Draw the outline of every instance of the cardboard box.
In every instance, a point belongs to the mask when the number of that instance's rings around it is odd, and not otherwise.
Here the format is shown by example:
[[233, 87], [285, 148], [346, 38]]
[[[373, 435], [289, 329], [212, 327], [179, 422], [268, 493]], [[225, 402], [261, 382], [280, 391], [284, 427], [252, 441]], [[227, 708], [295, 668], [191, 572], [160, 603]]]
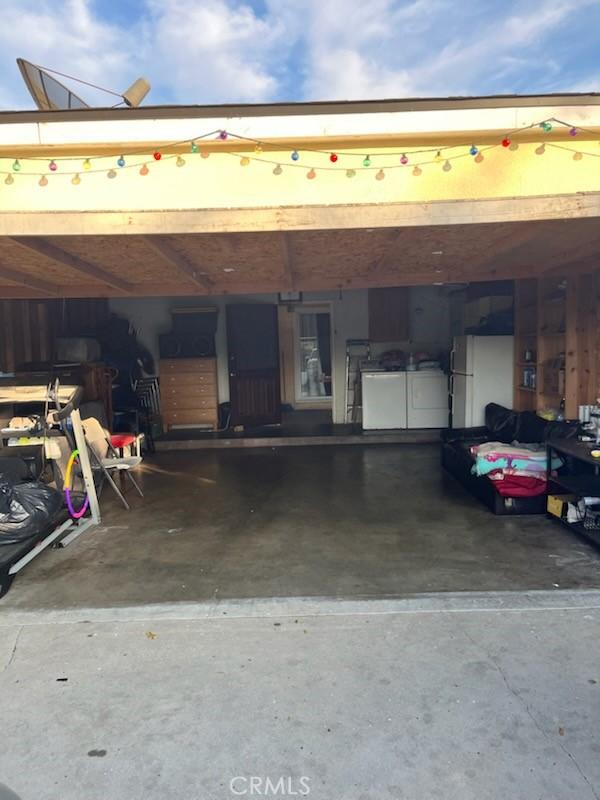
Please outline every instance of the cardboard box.
[[563, 495], [548, 495], [547, 500], [547, 511], [554, 516], [560, 518], [566, 517], [567, 513], [567, 504], [570, 502], [575, 502], [576, 498], [575, 495], [569, 494]]

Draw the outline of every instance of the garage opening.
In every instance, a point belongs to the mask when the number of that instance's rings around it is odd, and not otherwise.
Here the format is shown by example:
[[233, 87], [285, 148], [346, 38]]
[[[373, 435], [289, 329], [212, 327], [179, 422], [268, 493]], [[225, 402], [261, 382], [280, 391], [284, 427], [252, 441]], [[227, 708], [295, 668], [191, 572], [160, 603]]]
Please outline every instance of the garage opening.
[[[597, 355], [592, 295], [597, 291], [597, 276], [588, 272], [569, 279], [560, 274], [513, 280], [432, 282], [427, 285], [221, 295], [199, 298], [175, 296], [2, 300], [1, 382], [72, 383], [83, 387], [82, 417], [93, 416], [113, 435], [134, 434], [144, 458], [136, 473], [145, 496], [124, 492], [131, 509], [125, 509], [117, 492], [102, 491], [102, 525], [70, 549], [50, 551], [30, 565], [3, 602], [20, 607], [121, 604], [276, 596], [384, 597], [432, 592], [478, 592], [596, 588], [600, 583], [600, 561], [591, 541], [593, 528], [569, 530], [568, 513], [576, 504], [564, 488], [570, 478], [592, 480], [595, 473], [557, 445], [557, 483], [548, 482], [546, 465], [534, 472], [505, 469], [508, 491], [503, 493], [499, 475], [476, 474], [476, 448], [494, 442], [521, 446], [546, 459], [546, 426], [561, 427], [571, 445], [581, 432], [579, 401], [593, 393]], [[34, 477], [41, 475], [36, 446], [9, 433], [16, 417], [41, 411], [31, 405], [2, 407], [3, 457], [21, 453]], [[562, 527], [547, 517], [549, 495], [558, 506]]]

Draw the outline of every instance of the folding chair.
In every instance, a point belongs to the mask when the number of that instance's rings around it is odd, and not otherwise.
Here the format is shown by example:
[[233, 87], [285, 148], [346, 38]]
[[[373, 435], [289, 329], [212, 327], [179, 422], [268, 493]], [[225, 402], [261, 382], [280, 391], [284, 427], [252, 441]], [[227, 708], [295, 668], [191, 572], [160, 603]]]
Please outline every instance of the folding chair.
[[107, 480], [127, 510], [131, 508], [110, 473], [115, 472], [129, 480], [140, 496], [144, 496], [142, 490], [129, 471], [143, 462], [141, 456], [120, 457], [111, 443], [110, 434], [102, 427], [97, 419], [90, 417], [82, 422], [88, 447], [92, 469], [101, 476], [97, 493], [100, 494], [104, 480]]

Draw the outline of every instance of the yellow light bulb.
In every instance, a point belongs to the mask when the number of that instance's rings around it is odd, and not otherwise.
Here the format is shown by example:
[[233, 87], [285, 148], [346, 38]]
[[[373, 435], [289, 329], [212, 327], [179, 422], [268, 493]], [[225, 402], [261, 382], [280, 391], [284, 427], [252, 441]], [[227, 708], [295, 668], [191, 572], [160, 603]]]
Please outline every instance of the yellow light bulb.
[[86, 158], [83, 163], [83, 166], [84, 170], [88, 171], [90, 170], [92, 166], [91, 161], [87, 158]]
[[81, 183], [81, 179], [79, 173], [77, 173], [72, 177], [71, 182], [74, 185], [78, 185]]
[[250, 160], [247, 156], [243, 156], [240, 160], [240, 165], [243, 167], [247, 166], [250, 164]]
[[178, 156], [176, 160], [176, 165], [177, 167], [181, 167], [185, 165], [185, 160], [182, 156]]

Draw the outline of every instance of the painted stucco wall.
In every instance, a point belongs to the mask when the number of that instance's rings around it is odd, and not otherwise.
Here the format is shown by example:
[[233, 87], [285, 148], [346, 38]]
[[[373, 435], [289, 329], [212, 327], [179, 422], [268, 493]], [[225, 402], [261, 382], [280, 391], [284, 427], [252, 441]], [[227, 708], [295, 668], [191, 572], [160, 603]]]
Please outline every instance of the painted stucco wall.
[[[373, 169], [360, 171], [361, 158], [342, 155], [333, 171], [325, 155], [302, 154], [302, 168], [292, 166], [289, 151], [262, 155], [276, 163], [253, 162], [242, 168], [239, 156], [215, 152], [205, 159], [198, 154], [185, 154], [185, 166], [177, 167], [174, 159], [164, 157], [157, 163], [147, 154], [149, 173], [145, 176], [139, 175], [139, 167], [119, 169], [114, 158], [94, 160], [92, 169], [101, 169], [100, 173], [83, 171], [81, 158], [71, 162], [59, 162], [56, 174], [48, 172], [46, 162], [21, 161], [21, 172], [11, 174], [14, 184], [6, 186], [0, 174], [0, 211], [84, 211], [258, 207], [402, 202], [511, 197], [600, 191], [600, 158], [585, 157], [575, 162], [573, 156], [577, 149], [598, 151], [598, 142], [568, 142], [566, 151], [547, 148], [544, 155], [535, 155], [536, 144], [522, 144], [516, 152], [500, 147], [485, 152], [483, 163], [475, 163], [465, 146], [463, 156], [450, 161], [452, 168], [447, 172], [443, 170], [443, 162], [423, 165], [420, 177], [412, 176], [412, 165], [398, 169], [398, 155], [383, 149], [370, 153]], [[38, 186], [39, 176], [24, 174], [33, 169], [47, 172], [47, 186]], [[11, 173], [12, 160], [0, 158], [0, 171]], [[75, 186], [70, 183], [74, 169], [80, 171], [81, 183]], [[309, 165], [317, 166], [315, 179], [307, 179]], [[357, 168], [356, 177], [346, 178], [346, 168]], [[277, 162], [282, 164], [282, 174], [274, 175], [272, 171]], [[384, 169], [385, 178], [376, 180], [380, 167]], [[115, 178], [107, 178], [106, 173], [113, 166]], [[140, 162], [138, 156], [127, 161]]]

